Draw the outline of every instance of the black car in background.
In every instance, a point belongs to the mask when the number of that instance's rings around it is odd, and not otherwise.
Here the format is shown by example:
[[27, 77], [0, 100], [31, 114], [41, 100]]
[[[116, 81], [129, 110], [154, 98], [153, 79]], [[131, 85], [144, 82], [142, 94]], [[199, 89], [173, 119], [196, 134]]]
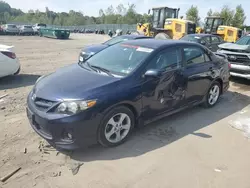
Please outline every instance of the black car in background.
[[219, 36], [211, 34], [191, 34], [187, 35], [180, 39], [181, 40], [194, 42], [199, 43], [205, 46], [211, 50], [211, 51], [216, 52], [218, 49], [218, 45], [222, 44], [223, 43], [224, 43], [223, 39]]
[[114, 37], [107, 41], [101, 44], [96, 44], [84, 47], [81, 51], [79, 57], [79, 61], [82, 62], [84, 61], [91, 56], [92, 56], [98, 52], [99, 52], [104, 49], [113, 45], [119, 43], [129, 40], [147, 39], [151, 38], [153, 37], [149, 37], [142, 35], [123, 35], [115, 37]]

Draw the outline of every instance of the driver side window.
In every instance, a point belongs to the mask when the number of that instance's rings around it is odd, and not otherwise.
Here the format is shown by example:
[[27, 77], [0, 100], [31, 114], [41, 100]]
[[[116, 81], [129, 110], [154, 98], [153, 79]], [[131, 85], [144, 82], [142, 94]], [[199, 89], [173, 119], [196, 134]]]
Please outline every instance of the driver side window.
[[181, 66], [181, 54], [179, 49], [177, 48], [173, 48], [171, 49], [167, 49], [162, 51], [154, 57], [148, 65], [147, 70], [152, 69], [156, 69], [166, 71], [164, 70], [171, 69], [169, 70], [173, 69], [178, 68]]

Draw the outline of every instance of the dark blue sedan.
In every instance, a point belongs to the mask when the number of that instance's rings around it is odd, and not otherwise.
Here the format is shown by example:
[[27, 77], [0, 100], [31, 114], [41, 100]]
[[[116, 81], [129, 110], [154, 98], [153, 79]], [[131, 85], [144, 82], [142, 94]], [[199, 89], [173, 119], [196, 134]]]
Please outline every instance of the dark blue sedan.
[[206, 48], [199, 44], [190, 42], [170, 40], [141, 39], [139, 40], [128, 41], [114, 45], [98, 53], [87, 60], [87, 61], [65, 67], [49, 75], [43, 77], [39, 79], [30, 93], [27, 100], [27, 115], [34, 130], [55, 147], [66, 149], [73, 149], [90, 145], [97, 142], [104, 146], [109, 147], [118, 145], [122, 143], [129, 137], [135, 126], [143, 125], [163, 117], [194, 105], [203, 104], [207, 107], [212, 107], [217, 103], [219, 98], [229, 87], [229, 65], [226, 59], [219, 58]]
[[123, 42], [129, 40], [135, 40], [139, 39], [152, 38], [142, 35], [121, 35], [123, 36], [118, 36], [111, 39], [101, 44], [97, 44], [84, 47], [81, 51], [79, 55], [79, 61], [82, 62], [86, 59], [100, 51], [106, 48], [115, 44]]

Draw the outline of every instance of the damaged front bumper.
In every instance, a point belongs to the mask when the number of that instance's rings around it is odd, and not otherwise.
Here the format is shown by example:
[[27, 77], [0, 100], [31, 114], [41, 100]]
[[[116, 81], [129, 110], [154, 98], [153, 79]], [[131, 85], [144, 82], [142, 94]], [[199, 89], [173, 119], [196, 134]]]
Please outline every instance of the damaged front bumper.
[[247, 79], [250, 79], [250, 66], [246, 65], [232, 64], [231, 63], [231, 67], [230, 74], [232, 76], [239, 77]]

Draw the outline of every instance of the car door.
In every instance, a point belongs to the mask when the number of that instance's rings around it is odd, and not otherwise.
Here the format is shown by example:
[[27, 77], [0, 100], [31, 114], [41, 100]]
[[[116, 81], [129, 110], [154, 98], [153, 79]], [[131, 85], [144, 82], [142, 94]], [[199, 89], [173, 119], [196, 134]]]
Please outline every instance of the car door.
[[143, 78], [142, 91], [142, 96], [143, 112], [144, 120], [154, 119], [156, 117], [164, 114], [165, 113], [180, 107], [184, 99], [184, 93], [186, 85], [183, 79], [183, 68], [181, 52], [180, 48], [176, 47], [174, 48], [166, 49], [158, 53], [149, 63], [146, 67], [144, 71], [150, 70], [154, 69], [161, 70], [161, 75], [158, 77], [148, 77]]
[[215, 36], [211, 36], [211, 46], [210, 50], [214, 52], [216, 52], [218, 49], [218, 45], [222, 43], [221, 39], [219, 37]]
[[184, 79], [188, 80], [186, 92], [185, 97], [185, 103], [189, 104], [191, 103], [195, 103], [201, 101], [206, 93], [211, 83], [212, 78], [214, 73], [214, 65], [211, 60], [209, 55], [207, 53], [204, 48], [197, 46], [190, 46], [192, 45], [184, 47], [183, 46], [184, 66], [185, 64], [184, 75]]

